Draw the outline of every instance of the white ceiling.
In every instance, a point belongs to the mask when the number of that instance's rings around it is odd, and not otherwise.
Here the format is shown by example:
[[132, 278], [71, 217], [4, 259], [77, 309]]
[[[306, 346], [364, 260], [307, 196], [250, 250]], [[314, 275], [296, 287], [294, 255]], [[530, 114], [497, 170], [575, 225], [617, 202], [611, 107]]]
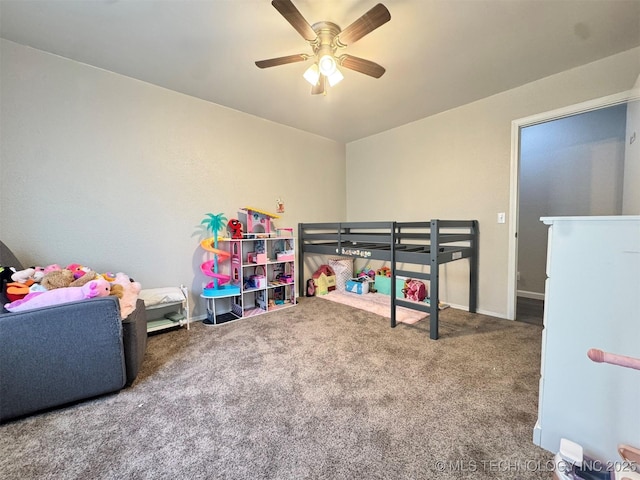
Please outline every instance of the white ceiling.
[[[44, 0], [0, 0], [0, 37], [141, 80], [338, 141], [348, 142], [399, 126], [640, 45], [640, 0], [381, 0], [392, 14], [390, 21], [347, 48], [344, 52], [374, 61], [387, 68], [380, 80], [344, 69], [345, 80], [323, 95], [310, 95], [310, 85], [301, 77], [309, 62], [286, 65], [260, 70], [253, 61], [300, 53], [311, 53], [310, 46], [267, 0]], [[376, 4], [377, 0], [292, 0], [307, 22], [332, 21], [343, 29]]]

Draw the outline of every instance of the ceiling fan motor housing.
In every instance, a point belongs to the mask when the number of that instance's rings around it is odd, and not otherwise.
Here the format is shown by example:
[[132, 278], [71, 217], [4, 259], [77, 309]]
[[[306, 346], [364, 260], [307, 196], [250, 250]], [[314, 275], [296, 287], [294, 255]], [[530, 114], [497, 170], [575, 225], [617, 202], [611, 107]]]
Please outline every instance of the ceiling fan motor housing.
[[337, 68], [337, 61], [335, 57], [337, 46], [334, 40], [341, 30], [339, 26], [331, 22], [322, 21], [312, 25], [312, 29], [316, 32], [317, 36], [311, 45], [317, 58], [319, 70], [324, 76], [329, 76], [335, 72]]

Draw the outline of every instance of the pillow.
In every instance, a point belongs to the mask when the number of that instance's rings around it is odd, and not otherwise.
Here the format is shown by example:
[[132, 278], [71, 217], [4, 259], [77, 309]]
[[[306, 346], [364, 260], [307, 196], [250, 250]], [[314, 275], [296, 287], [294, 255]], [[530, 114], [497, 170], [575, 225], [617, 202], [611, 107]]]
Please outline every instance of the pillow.
[[145, 289], [141, 290], [138, 297], [144, 301], [145, 307], [149, 307], [164, 304], [179, 302], [183, 302], [185, 298], [179, 287], [164, 287], [163, 288]]

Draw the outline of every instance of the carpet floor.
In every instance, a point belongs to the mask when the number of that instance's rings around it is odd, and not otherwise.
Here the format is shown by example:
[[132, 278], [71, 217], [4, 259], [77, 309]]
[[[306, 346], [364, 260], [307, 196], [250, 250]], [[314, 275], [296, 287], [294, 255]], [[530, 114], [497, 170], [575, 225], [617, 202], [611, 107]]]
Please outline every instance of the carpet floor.
[[212, 327], [195, 322], [189, 332], [184, 328], [151, 336], [141, 372], [134, 384], [121, 392], [12, 421], [0, 426], [0, 479], [391, 479], [550, 479], [552, 454], [532, 444], [532, 432], [536, 421], [540, 364], [541, 327], [450, 309], [441, 312], [440, 340], [429, 340], [429, 321], [390, 328], [386, 318], [351, 307], [315, 298], [303, 298], [296, 307]]

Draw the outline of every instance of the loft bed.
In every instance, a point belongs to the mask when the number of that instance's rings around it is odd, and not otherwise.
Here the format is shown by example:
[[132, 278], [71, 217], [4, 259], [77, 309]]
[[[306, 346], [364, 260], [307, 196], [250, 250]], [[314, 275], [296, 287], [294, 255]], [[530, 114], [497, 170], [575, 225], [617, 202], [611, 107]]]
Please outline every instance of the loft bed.
[[[430, 339], [438, 340], [439, 318], [439, 266], [446, 263], [469, 258], [469, 311], [475, 313], [477, 306], [478, 276], [478, 220], [463, 221], [434, 219], [429, 222], [357, 222], [335, 223], [299, 223], [298, 229], [299, 264], [298, 271], [300, 286], [304, 286], [304, 262], [305, 254], [316, 254], [352, 257], [390, 262], [391, 278], [391, 328], [396, 327], [396, 305], [429, 313], [430, 319]], [[396, 298], [396, 277], [404, 277], [429, 281], [429, 304]], [[397, 264], [411, 264], [429, 267], [427, 272], [421, 272], [399, 269]]]

